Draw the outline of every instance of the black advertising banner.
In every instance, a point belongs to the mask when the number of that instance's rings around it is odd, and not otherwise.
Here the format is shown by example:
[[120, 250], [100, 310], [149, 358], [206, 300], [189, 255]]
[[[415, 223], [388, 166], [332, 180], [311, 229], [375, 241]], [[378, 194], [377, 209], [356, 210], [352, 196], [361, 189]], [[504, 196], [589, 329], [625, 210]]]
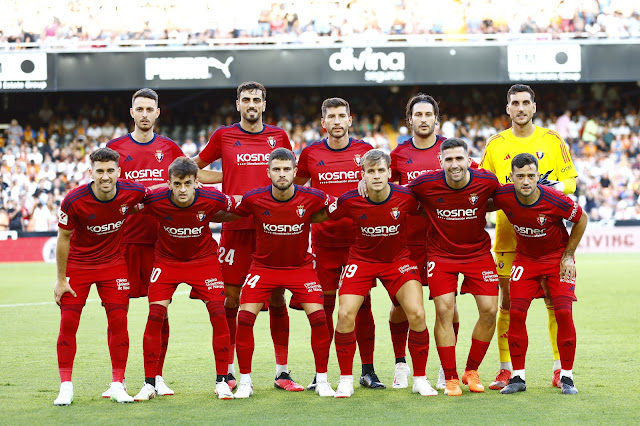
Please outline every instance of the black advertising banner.
[[637, 81], [640, 67], [640, 43], [556, 42], [483, 43], [435, 43], [420, 45], [405, 43], [389, 43], [378, 46], [352, 46], [339, 44], [314, 47], [290, 46], [237, 46], [216, 48], [189, 47], [182, 50], [158, 48], [93, 50], [72, 52], [30, 51], [0, 52], [0, 91], [88, 91], [131, 90], [142, 87], [161, 89], [193, 89], [234, 88], [244, 81], [255, 80], [272, 87], [468, 84], [508, 84], [514, 82], [550, 82]]

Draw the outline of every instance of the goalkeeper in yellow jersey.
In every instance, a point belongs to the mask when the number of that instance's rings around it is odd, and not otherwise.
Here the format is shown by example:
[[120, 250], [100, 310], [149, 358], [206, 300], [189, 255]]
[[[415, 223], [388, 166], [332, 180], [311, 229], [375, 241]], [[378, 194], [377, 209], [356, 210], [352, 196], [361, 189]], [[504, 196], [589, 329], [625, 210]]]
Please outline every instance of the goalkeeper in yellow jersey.
[[[511, 159], [521, 153], [530, 153], [538, 159], [541, 177], [539, 184], [548, 185], [566, 194], [574, 193], [576, 186], [577, 173], [566, 144], [557, 132], [533, 125], [533, 116], [536, 111], [535, 94], [529, 86], [517, 83], [511, 87], [507, 93], [506, 111], [512, 122], [512, 127], [489, 138], [480, 166], [496, 174], [501, 183], [510, 183]], [[500, 389], [507, 385], [511, 376], [512, 369], [507, 336], [509, 325], [509, 279], [513, 260], [515, 256], [516, 239], [514, 230], [503, 211], [498, 211], [494, 250], [501, 291], [500, 304], [496, 328], [500, 359], [500, 370], [494, 382], [490, 385], [490, 389]], [[554, 356], [553, 386], [559, 386], [560, 376], [560, 358], [557, 345], [557, 326], [553, 305], [548, 293], [545, 280], [543, 284], [546, 293], [544, 296], [548, 314], [550, 339]]]

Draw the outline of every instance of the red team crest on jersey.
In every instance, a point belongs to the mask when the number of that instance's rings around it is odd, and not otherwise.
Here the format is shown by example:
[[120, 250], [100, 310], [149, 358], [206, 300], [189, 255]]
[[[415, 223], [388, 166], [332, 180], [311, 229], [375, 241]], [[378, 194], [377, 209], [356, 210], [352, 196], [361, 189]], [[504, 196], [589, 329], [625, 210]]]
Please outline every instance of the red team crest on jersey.
[[128, 205], [126, 204], [124, 204], [120, 206], [120, 211], [122, 215], [124, 215], [126, 214], [128, 210]]
[[547, 222], [547, 219], [545, 215], [544, 214], [540, 214], [537, 218], [537, 222], [542, 226]]
[[360, 154], [356, 154], [353, 159], [356, 165], [359, 166], [361, 165], [361, 156]]
[[205, 219], [206, 215], [204, 211], [199, 211], [196, 216], [197, 217], [199, 221], [203, 221]]
[[536, 153], [537, 158], [540, 160], [545, 156], [544, 152], [538, 151]]
[[272, 149], [275, 148], [276, 144], [276, 140], [275, 137], [271, 136], [270, 135], [267, 139], [267, 141], [269, 145]]
[[475, 205], [479, 199], [478, 195], [475, 193], [471, 193], [469, 197], [469, 200], [472, 205]]
[[163, 161], [164, 155], [162, 151], [163, 150], [156, 150], [155, 155], [156, 160], [159, 162]]
[[306, 212], [304, 205], [299, 205], [296, 210], [297, 215], [301, 218], [303, 217]]
[[398, 207], [393, 207], [390, 213], [392, 217], [396, 220], [400, 217], [400, 212]]

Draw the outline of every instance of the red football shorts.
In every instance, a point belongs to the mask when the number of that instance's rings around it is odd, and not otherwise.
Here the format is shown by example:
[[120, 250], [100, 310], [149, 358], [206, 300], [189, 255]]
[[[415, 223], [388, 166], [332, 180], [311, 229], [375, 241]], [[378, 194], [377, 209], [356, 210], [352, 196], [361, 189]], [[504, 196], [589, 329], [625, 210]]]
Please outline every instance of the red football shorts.
[[103, 304], [109, 303], [129, 305], [129, 297], [130, 285], [127, 274], [127, 266], [124, 262], [115, 265], [111, 265], [107, 268], [95, 269], [67, 269], [67, 275], [71, 287], [75, 292], [77, 297], [73, 297], [70, 293], [65, 293], [60, 300], [62, 304], [84, 305], [89, 294], [91, 285], [95, 283], [100, 298]]
[[250, 229], [240, 230], [222, 230], [218, 252], [218, 258], [222, 268], [222, 274], [226, 285], [242, 286], [248, 273], [252, 260], [252, 255], [255, 251], [256, 245], [256, 237], [255, 230]]
[[565, 281], [560, 278], [560, 261], [551, 264], [538, 262], [534, 259], [518, 256], [516, 256], [512, 268], [510, 280], [510, 299], [518, 298], [531, 299], [544, 297], [544, 291], [540, 283], [543, 277], [547, 277], [547, 286], [552, 297], [563, 296], [568, 296], [577, 301], [575, 294], [575, 278], [570, 281]]
[[414, 262], [407, 258], [403, 258], [389, 263], [379, 263], [367, 262], [359, 260], [351, 260], [345, 267], [341, 277], [341, 282], [339, 294], [350, 294], [366, 296], [371, 289], [376, 286], [376, 279], [380, 279], [393, 301], [399, 289], [407, 282], [411, 280], [420, 281], [420, 275], [418, 268]]
[[240, 297], [240, 304], [251, 303], [266, 303], [269, 299], [275, 288], [284, 288], [291, 291], [296, 301], [300, 303], [311, 303], [324, 304], [322, 288], [317, 277], [316, 271], [310, 265], [299, 269], [286, 270], [280, 269], [271, 269], [259, 266], [252, 266], [244, 282]]
[[192, 288], [190, 295], [191, 298], [198, 299], [205, 301], [225, 301], [224, 283], [219, 263], [214, 259], [210, 259], [205, 262], [201, 261], [197, 262], [185, 262], [177, 264], [155, 262], [151, 275], [149, 291], [149, 302], [154, 302], [171, 299], [177, 287], [181, 283], [189, 284]]
[[469, 293], [475, 295], [498, 296], [499, 292], [499, 281], [494, 260], [489, 252], [484, 257], [479, 260], [466, 263], [459, 263], [445, 262], [438, 260], [430, 261], [429, 264], [433, 263], [433, 268], [430, 273], [429, 283], [430, 295], [430, 299], [449, 293], [455, 293], [458, 288], [458, 274], [464, 275], [464, 280], [460, 289], [461, 294]]
[[129, 295], [130, 298], [136, 298], [148, 296], [149, 280], [153, 266], [155, 257], [155, 246], [152, 244], [123, 244], [122, 245], [125, 251], [125, 256], [131, 289]]
[[423, 286], [428, 286], [428, 274], [426, 268], [427, 262], [426, 245], [426, 241], [425, 243], [416, 245], [408, 245], [407, 247], [410, 252], [409, 258], [417, 264], [418, 270], [420, 273], [420, 280]]
[[313, 246], [313, 252], [315, 259], [315, 267], [319, 281], [322, 287], [323, 291], [336, 291], [339, 287], [340, 276], [344, 266], [348, 263], [349, 247], [333, 247]]

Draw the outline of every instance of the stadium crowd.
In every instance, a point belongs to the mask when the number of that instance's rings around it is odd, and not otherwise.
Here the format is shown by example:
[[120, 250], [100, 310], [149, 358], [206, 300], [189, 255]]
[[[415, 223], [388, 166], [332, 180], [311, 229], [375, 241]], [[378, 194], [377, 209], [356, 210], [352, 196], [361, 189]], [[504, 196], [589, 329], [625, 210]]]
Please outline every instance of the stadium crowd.
[[[130, 119], [127, 115], [129, 96], [125, 94], [91, 102], [77, 102], [72, 94], [57, 96], [55, 102], [44, 101], [30, 114], [17, 115], [0, 134], [1, 169], [0, 178], [0, 230], [53, 231], [57, 229], [57, 214], [61, 201], [70, 189], [89, 180], [89, 153], [112, 139], [130, 132]], [[579, 176], [579, 184], [575, 195], [593, 221], [640, 219], [640, 118], [637, 96], [626, 87], [596, 83], [559, 89], [556, 85], [540, 90], [537, 99], [539, 107], [534, 124], [558, 131], [569, 145]], [[438, 133], [446, 137], [461, 137], [468, 143], [472, 157], [479, 161], [488, 137], [510, 126], [500, 91], [458, 88], [434, 94], [440, 105], [441, 117]], [[409, 136], [403, 122], [402, 102], [417, 90], [404, 88], [387, 97], [373, 90], [353, 92], [350, 98], [347, 88], [340, 91], [351, 102], [354, 119], [350, 134], [388, 152]], [[161, 94], [161, 115], [155, 131], [177, 140], [186, 156], [192, 157], [199, 153], [207, 142], [209, 135], [219, 127], [236, 121], [235, 105], [228, 101], [202, 101], [195, 112], [175, 101], [170, 93]], [[319, 119], [320, 94], [312, 89], [294, 94], [270, 94], [265, 121], [287, 130], [297, 155], [308, 144], [326, 136]], [[210, 167], [220, 168], [218, 161]]]
[[[245, 1], [242, 8], [237, 8], [237, 2], [230, 0], [183, 2], [168, 0], [149, 2], [140, 0], [103, 2], [92, 0], [78, 0], [44, 3], [34, 0], [9, 0], [3, 2], [4, 13], [0, 14], [0, 43], [39, 43], [43, 46], [58, 46], [60, 41], [77, 42], [95, 41], [95, 47], [142, 40], [168, 41], [168, 45], [207, 44], [214, 39], [235, 39], [262, 38], [269, 43], [315, 43], [323, 39], [348, 37], [352, 40], [367, 41], [383, 40], [396, 35], [453, 34], [504, 34], [511, 38], [521, 38], [537, 34], [541, 37], [560, 37], [564, 32], [575, 38], [619, 38], [640, 37], [640, 15], [634, 8], [636, 2], [629, 0], [467, 0], [441, 0], [436, 7], [424, 7], [424, 3], [417, 0], [324, 0], [277, 2]], [[222, 43], [235, 43], [231, 40]]]

